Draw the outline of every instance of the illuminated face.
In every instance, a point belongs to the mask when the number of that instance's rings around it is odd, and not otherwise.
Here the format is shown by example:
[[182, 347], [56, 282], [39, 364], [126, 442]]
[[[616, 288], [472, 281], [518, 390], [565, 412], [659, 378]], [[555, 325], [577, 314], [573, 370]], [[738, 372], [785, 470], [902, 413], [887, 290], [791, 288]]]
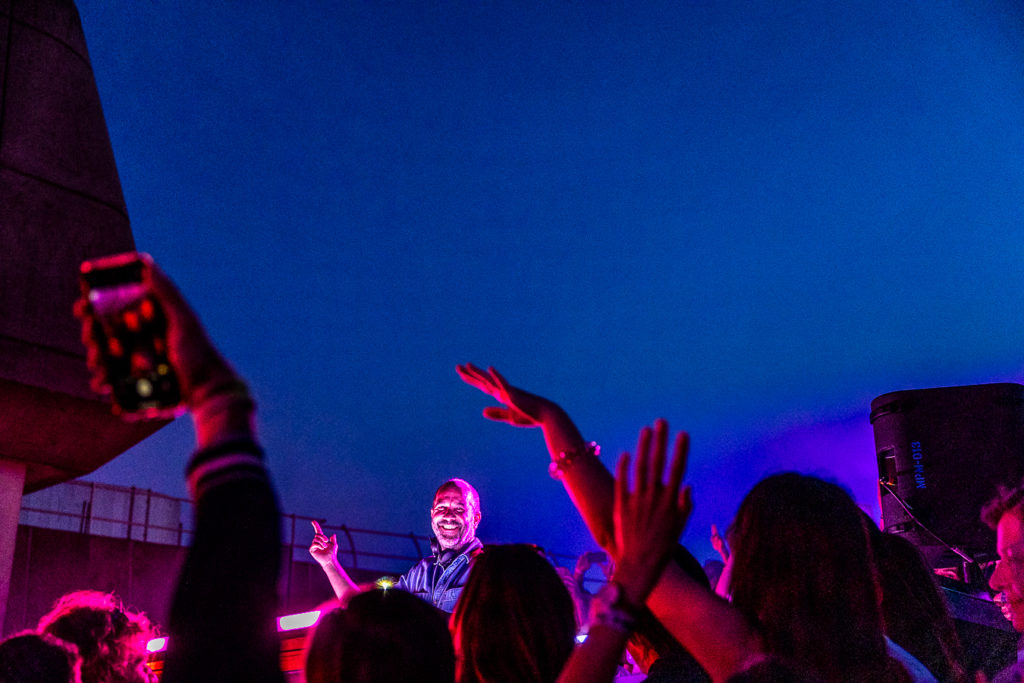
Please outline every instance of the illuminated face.
[[442, 549], [457, 549], [475, 538], [475, 532], [481, 518], [478, 501], [473, 497], [471, 491], [460, 484], [453, 483], [439, 492], [435, 498], [431, 509], [432, 529]]
[[1014, 512], [1004, 513], [996, 527], [997, 549], [1000, 558], [989, 583], [992, 588], [1005, 594], [1010, 617], [1014, 627], [1019, 632], [1024, 632], [1024, 520]]

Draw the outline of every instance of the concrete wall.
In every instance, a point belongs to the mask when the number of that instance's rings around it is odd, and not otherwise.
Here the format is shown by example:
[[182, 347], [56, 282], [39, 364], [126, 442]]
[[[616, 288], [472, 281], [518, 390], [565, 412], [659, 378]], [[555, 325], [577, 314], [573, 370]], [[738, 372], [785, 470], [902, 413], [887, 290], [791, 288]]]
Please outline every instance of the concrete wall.
[[165, 621], [174, 581], [183, 560], [185, 549], [174, 546], [153, 544], [35, 527], [19, 526], [7, 612], [3, 630], [6, 635], [24, 628], [32, 628], [60, 596], [70, 591], [89, 589], [114, 592], [131, 608], [145, 612], [158, 622]]
[[[156, 623], [165, 625], [176, 579], [187, 549], [178, 546], [91, 535], [75, 532], [21, 525], [18, 529], [10, 593], [2, 633], [6, 635], [28, 628], [32, 628], [60, 596], [70, 591], [87, 589], [114, 592], [131, 609], [144, 612]], [[284, 548], [279, 594], [282, 598], [281, 615], [310, 610], [331, 597], [331, 589], [319, 566], [301, 559], [288, 561], [289, 548]], [[383, 572], [372, 570], [352, 570], [353, 578], [360, 582], [375, 580]]]

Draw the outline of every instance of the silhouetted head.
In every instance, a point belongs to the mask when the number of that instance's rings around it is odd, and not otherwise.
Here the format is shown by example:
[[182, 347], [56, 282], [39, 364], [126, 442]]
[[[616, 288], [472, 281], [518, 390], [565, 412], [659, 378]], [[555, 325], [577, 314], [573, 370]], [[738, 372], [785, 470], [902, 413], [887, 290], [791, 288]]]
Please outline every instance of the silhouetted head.
[[475, 559], [467, 581], [451, 619], [451, 626], [458, 663], [458, 680], [462, 683], [503, 683], [507, 681], [537, 683], [555, 680], [573, 650], [576, 627], [572, 600], [565, 586], [553, 567], [534, 546], [524, 545], [490, 546]]
[[154, 635], [149, 620], [143, 614], [126, 611], [114, 595], [93, 591], [77, 591], [62, 596], [50, 611], [40, 619], [38, 630], [75, 645], [81, 658], [81, 675], [83, 683], [149, 683], [157, 679], [145, 663], [148, 657], [147, 642]]
[[50, 635], [27, 631], [12, 636], [0, 643], [0, 683], [80, 683], [79, 657], [75, 647]]
[[338, 607], [325, 613], [307, 643], [305, 671], [307, 683], [401, 683], [405, 682], [450, 683], [454, 679], [455, 658], [447, 623], [447, 614], [410, 593], [395, 589], [386, 590], [375, 589], [356, 594], [345, 608]]
[[759, 627], [767, 652], [826, 680], [881, 680], [887, 661], [880, 609], [880, 594], [863, 514], [843, 488], [818, 478], [796, 473], [784, 473], [767, 477], [754, 486], [741, 503], [729, 537], [733, 547], [733, 572], [730, 586], [733, 603]]

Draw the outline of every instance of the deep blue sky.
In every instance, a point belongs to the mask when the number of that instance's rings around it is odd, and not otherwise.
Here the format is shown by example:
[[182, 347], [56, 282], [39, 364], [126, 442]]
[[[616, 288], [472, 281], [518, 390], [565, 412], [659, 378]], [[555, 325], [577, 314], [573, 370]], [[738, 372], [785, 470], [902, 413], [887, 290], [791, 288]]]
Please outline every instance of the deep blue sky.
[[[683, 540], [703, 559], [710, 554], [708, 526], [728, 523], [743, 492], [767, 472], [791, 467], [836, 478], [878, 514], [869, 400], [893, 389], [1024, 379], [1024, 202], [1024, 20], [1010, 0], [830, 3], [648, 2], [184, 2], [80, 0], [79, 5], [137, 244], [156, 256], [193, 302], [217, 342], [251, 383], [260, 403], [260, 429], [285, 509], [355, 526], [427, 532], [430, 495], [450, 475], [473, 481], [484, 499], [484, 541], [530, 541], [571, 553], [593, 545], [558, 483], [548, 478], [541, 433], [486, 422], [479, 413], [489, 400], [457, 380], [455, 363], [494, 364], [513, 382], [559, 401], [613, 462], [643, 424], [661, 415], [692, 432], [691, 480], [698, 509]], [[181, 420], [89, 477], [184, 496], [181, 471], [193, 434]]]

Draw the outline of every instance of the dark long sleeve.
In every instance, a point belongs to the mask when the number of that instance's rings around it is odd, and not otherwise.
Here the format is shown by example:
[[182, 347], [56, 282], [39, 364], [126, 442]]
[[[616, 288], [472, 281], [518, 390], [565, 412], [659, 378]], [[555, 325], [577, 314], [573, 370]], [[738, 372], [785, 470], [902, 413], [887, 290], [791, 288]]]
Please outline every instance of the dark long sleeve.
[[170, 615], [168, 651], [163, 679], [164, 683], [235, 682], [284, 682], [279, 663], [279, 641], [276, 631], [278, 577], [280, 569], [280, 526], [278, 502], [258, 447], [251, 443], [227, 444], [197, 452], [190, 463], [187, 472], [195, 506], [195, 534], [176, 588]]

